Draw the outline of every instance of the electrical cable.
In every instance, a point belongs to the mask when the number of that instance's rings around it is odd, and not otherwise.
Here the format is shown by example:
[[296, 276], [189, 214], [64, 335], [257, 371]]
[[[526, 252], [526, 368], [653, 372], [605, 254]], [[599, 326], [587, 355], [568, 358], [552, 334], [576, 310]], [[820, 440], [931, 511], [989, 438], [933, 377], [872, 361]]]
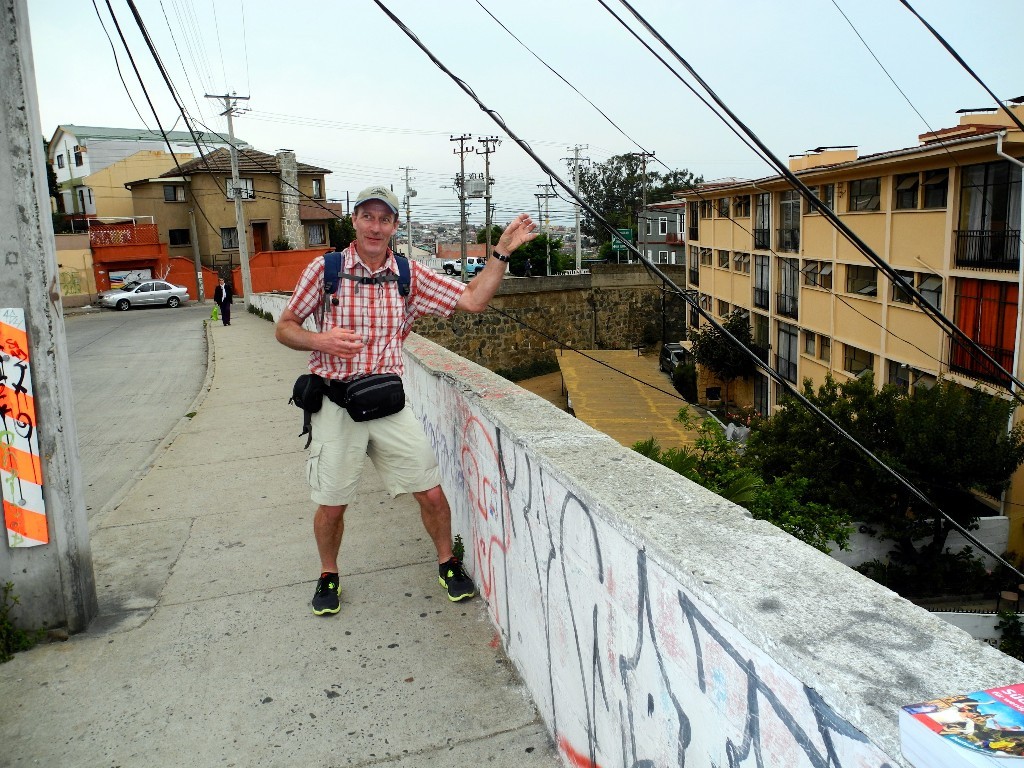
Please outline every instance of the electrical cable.
[[[373, 1], [413, 43], [461, 89], [524, 151], [553, 179], [609, 230], [614, 232], [627, 248], [635, 253], [651, 272], [657, 275], [680, 296], [721, 335], [749, 357], [755, 366], [761, 369], [790, 395], [870, 459], [927, 507], [940, 515], [967, 540], [1024, 579], [1024, 574], [976, 538], [965, 528], [939, 507], [904, 477], [860, 442], [795, 388], [773, 368], [759, 358], [695, 301], [693, 292], [681, 289], [642, 253], [618, 234], [613, 226], [604, 220], [596, 210], [574, 192], [565, 181], [532, 150], [529, 145], [514, 133], [496, 111], [487, 107], [468, 84], [457, 76], [440, 61], [410, 29], [379, 0]], [[819, 208], [826, 207], [812, 195]]]
[[[182, 176], [181, 167], [167, 134], [163, 127], [155, 107], [150, 97], [140, 72], [125, 38], [111, 4], [111, 0], [106, 0], [106, 4], [120, 39], [125, 49], [153, 115], [170, 153], [172, 159]], [[196, 201], [196, 207], [212, 230], [216, 231], [202, 207]], [[132, 0], [128, 3], [132, 5]]]
[[[634, 17], [686, 70], [701, 86], [718, 106], [761, 150], [780, 174], [859, 251], [873, 264], [909, 295], [928, 317], [944, 328], [955, 338], [991, 365], [1017, 387], [1017, 391], [1009, 390], [1010, 397], [1024, 405], [1024, 396], [1019, 393], [1024, 385], [965, 332], [930, 304], [921, 293], [884, 260], [879, 257], [865, 242], [810, 190], [725, 103], [710, 86], [658, 31], [626, 0], [618, 0]], [[615, 18], [635, 36], [635, 32], [606, 5], [605, 0], [596, 0]], [[670, 71], [679, 76], [670, 66]]]
[[134, 110], [147, 131], [151, 130], [136, 105], [124, 78], [120, 65], [114, 44], [104, 23], [96, 1], [92, 0], [92, 2], [96, 15], [107, 38], [110, 45], [118, 74], [125, 91]]
[[952, 46], [944, 39], [940, 33], [913, 8], [907, 0], [899, 0], [928, 30], [961, 66], [989, 95], [993, 100], [1010, 118], [1020, 131], [1024, 132], [1024, 123], [1003, 103], [980, 77], [974, 71]]

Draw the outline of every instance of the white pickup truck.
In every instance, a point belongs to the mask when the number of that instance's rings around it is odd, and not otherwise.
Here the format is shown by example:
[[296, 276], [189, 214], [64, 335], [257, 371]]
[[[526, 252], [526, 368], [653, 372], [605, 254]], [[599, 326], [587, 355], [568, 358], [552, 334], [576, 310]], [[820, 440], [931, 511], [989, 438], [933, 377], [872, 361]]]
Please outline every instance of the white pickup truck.
[[[475, 275], [484, 268], [486, 260], [484, 258], [468, 256], [466, 260], [467, 275], [471, 276]], [[442, 262], [442, 269], [448, 274], [453, 276], [461, 273], [461, 259], [456, 259], [452, 260], [446, 260]]]

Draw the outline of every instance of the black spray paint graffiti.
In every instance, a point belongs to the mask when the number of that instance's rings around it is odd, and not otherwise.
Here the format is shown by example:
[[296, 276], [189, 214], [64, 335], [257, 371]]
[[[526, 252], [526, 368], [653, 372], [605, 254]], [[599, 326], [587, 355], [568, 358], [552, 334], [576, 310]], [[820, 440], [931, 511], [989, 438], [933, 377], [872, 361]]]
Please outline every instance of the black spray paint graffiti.
[[[614, 753], [622, 766], [650, 768], [661, 765], [706, 765], [715, 754], [724, 755], [728, 767], [777, 765], [761, 727], [769, 711], [811, 768], [843, 768], [843, 755], [857, 754], [857, 764], [893, 768], [883, 755], [812, 690], [803, 686], [802, 720], [767, 683], [753, 660], [744, 655], [683, 590], [677, 590], [676, 628], [689, 630], [695, 664], [691, 672], [704, 701], [695, 700], [691, 685], [666, 663], [653, 613], [646, 552], [636, 551], [636, 601], [633, 607], [633, 648], [620, 648], [615, 671], [601, 648], [615, 645], [609, 636], [608, 595], [601, 530], [587, 505], [546, 476], [522, 447], [499, 432], [494, 436], [505, 513], [494, 516], [501, 530], [493, 532], [509, 545], [505, 559], [525, 561], [540, 587], [541, 606], [528, 606], [532, 615], [517, 615], [509, 587], [509, 562], [502, 564], [503, 580], [495, 579], [498, 592], [489, 598], [501, 602], [499, 625], [513, 659], [521, 640], [512, 626], [542, 616], [547, 659], [537, 659], [536, 648], [523, 648], [520, 663], [547, 664], [547, 691], [533, 691], [540, 707], [550, 713], [550, 725], [562, 751], [573, 750], [573, 764], [610, 768]], [[696, 752], [692, 716], [706, 711], [708, 690], [704, 656], [710, 642], [731, 662], [744, 690], [738, 692], [746, 702], [744, 720], [720, 729], [718, 746], [709, 749], [709, 734], [702, 733], [700, 754]], [[643, 733], [656, 709], [653, 688], [665, 704], [662, 721], [671, 721], [671, 733]], [[580, 571], [566, 568], [569, 555], [590, 562], [589, 583], [580, 583]], [[563, 647], [554, 633], [567, 612], [570, 647]], [[569, 690], [563, 679], [571, 666], [576, 683]], [[814, 715], [810, 730], [805, 715], [808, 710]], [[836, 739], [844, 739], [845, 749], [836, 748]], [[556, 668], [563, 676], [556, 686]], [[570, 732], [577, 723], [583, 733]]]

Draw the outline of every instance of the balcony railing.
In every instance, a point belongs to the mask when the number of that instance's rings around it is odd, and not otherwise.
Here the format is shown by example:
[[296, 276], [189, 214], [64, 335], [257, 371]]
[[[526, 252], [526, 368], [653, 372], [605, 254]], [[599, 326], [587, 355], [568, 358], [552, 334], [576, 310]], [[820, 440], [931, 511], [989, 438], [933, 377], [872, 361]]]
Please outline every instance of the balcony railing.
[[1021, 230], [992, 231], [988, 230], [955, 230], [956, 240], [955, 262], [957, 267], [971, 267], [1001, 270], [1017, 270], [1019, 263], [1019, 254]]
[[699, 286], [699, 268], [690, 267], [688, 270], [688, 284], [695, 286]]
[[680, 234], [676, 233], [669, 233], [664, 235], [666, 243], [670, 244], [674, 244], [682, 242], [683, 240]]
[[777, 303], [777, 310], [779, 314], [792, 318], [797, 318], [798, 314], [798, 302], [797, 297], [789, 294], [781, 293], [777, 293], [776, 297]]
[[760, 229], [756, 228], [753, 230], [754, 240], [754, 248], [759, 249], [766, 250], [770, 249], [770, 229]]
[[797, 367], [796, 362], [786, 359], [776, 354], [776, 363], [775, 367], [777, 372], [785, 379], [793, 383], [797, 383]]
[[[1009, 378], [997, 369], [993, 364], [955, 337], [951, 342], [950, 363], [951, 369], [969, 376], [1005, 386], [1009, 385]], [[1013, 350], [993, 347], [985, 345], [978, 345], [1004, 369], [1011, 370], [1013, 362]]]
[[[777, 251], [799, 253], [800, 236], [800, 232], [799, 228], [781, 228], [777, 230]], [[755, 229], [755, 237], [757, 231]]]
[[753, 302], [755, 307], [766, 309], [769, 307], [769, 290], [755, 287], [753, 290]]
[[154, 245], [159, 243], [158, 230], [156, 224], [119, 224], [115, 225], [96, 225], [89, 228], [90, 247], [122, 246], [137, 245]]

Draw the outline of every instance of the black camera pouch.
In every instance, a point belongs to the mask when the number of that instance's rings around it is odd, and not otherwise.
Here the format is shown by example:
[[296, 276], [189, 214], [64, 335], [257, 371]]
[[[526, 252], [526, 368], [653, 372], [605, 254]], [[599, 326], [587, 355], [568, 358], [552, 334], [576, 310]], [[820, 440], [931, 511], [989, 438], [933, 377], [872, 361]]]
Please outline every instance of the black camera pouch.
[[344, 407], [355, 422], [369, 421], [398, 413], [405, 407], [404, 387], [401, 378], [394, 374], [374, 374], [348, 382], [345, 391]]
[[299, 436], [308, 435], [307, 442], [304, 448], [308, 448], [312, 440], [311, 415], [321, 409], [324, 395], [327, 385], [319, 375], [309, 373], [301, 375], [297, 378], [293, 386], [293, 393], [288, 402], [293, 403], [303, 410], [303, 429]]

